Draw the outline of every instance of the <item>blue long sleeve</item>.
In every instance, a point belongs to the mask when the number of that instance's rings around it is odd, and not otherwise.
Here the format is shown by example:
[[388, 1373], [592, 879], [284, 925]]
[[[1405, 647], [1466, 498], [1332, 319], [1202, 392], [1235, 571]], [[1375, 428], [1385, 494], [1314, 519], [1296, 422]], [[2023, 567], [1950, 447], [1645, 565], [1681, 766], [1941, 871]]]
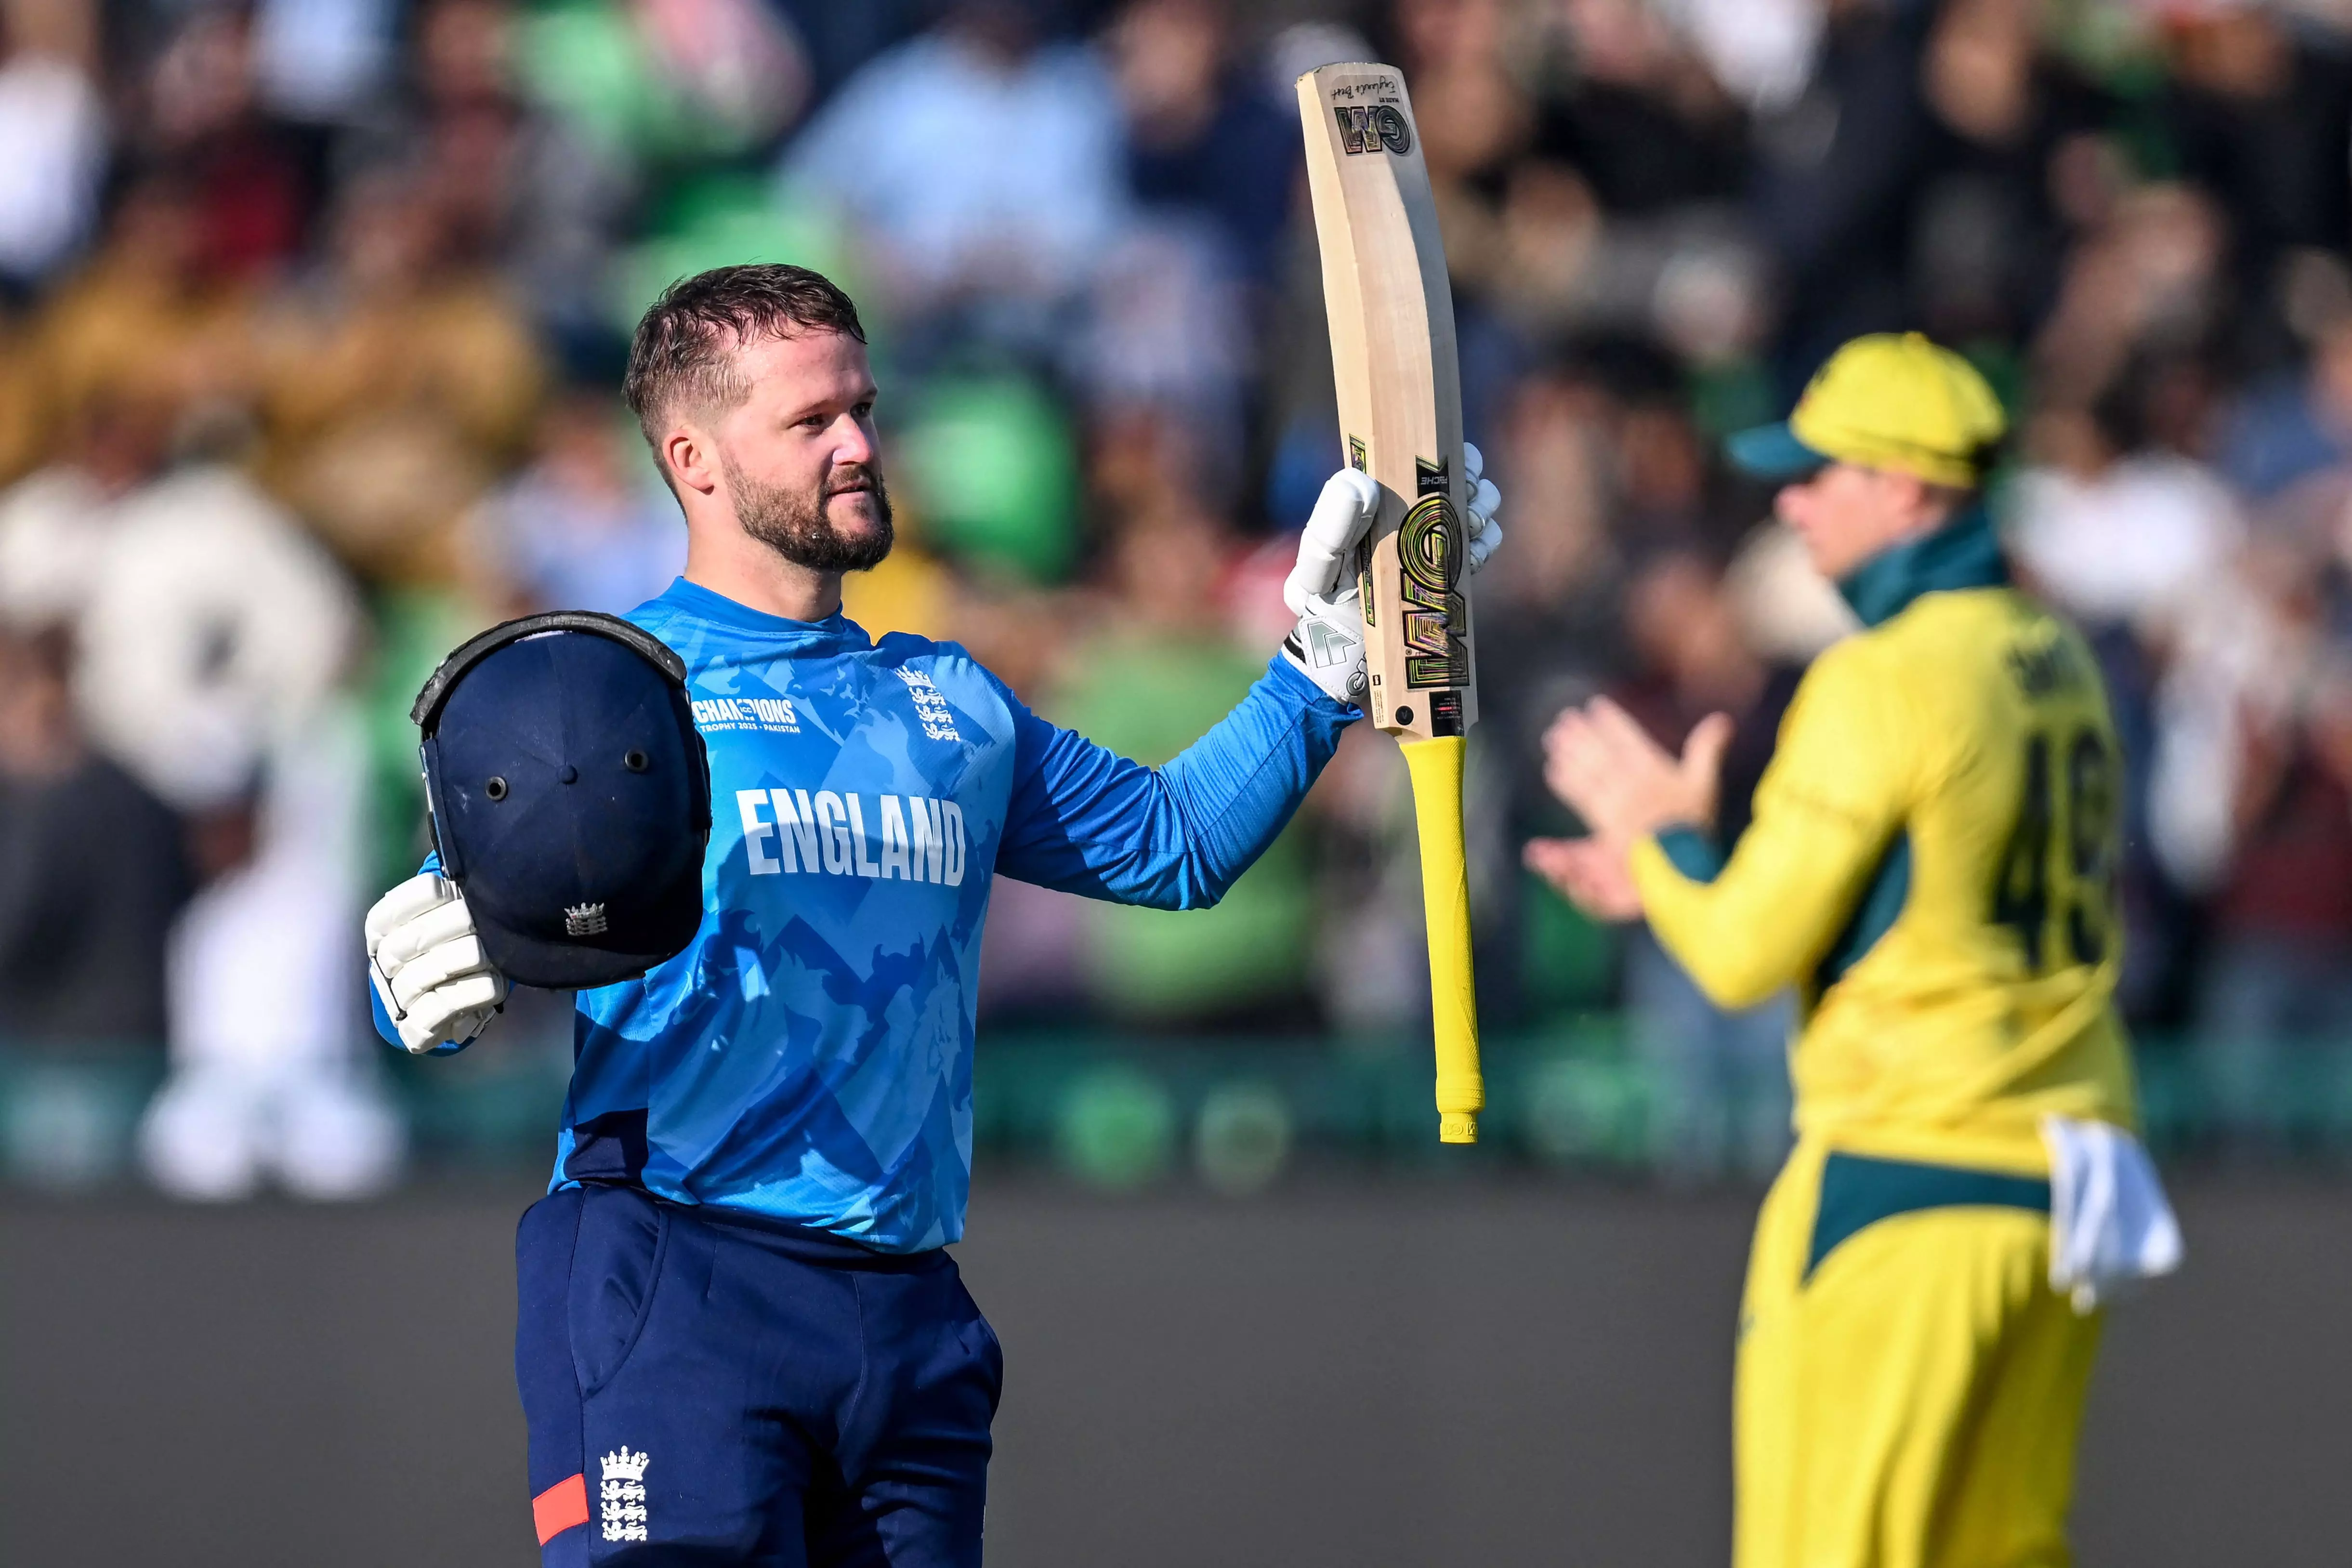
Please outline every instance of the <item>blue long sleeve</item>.
[[1006, 689], [1003, 696], [1016, 715], [1016, 754], [1012, 795], [995, 869], [1017, 879], [1111, 901], [1174, 910], [1213, 906], [1281, 832], [1337, 747], [1340, 732], [1360, 714], [1334, 701], [1278, 655], [1232, 712], [1164, 767], [1147, 767], [1035, 716]]

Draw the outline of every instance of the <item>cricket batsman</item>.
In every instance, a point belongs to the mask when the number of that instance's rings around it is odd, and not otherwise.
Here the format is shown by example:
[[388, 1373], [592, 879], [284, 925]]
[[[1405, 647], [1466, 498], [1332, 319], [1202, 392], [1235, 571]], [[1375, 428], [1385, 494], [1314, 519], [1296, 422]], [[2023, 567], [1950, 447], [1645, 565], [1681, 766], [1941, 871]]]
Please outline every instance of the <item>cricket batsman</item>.
[[1776, 508], [1866, 628], [1818, 658], [1788, 710], [1748, 828], [1725, 855], [1708, 836], [1728, 721], [1716, 715], [1673, 757], [1605, 700], [1563, 714], [1547, 737], [1547, 779], [1591, 836], [1529, 844], [1527, 861], [1590, 913], [1648, 925], [1717, 1005], [1744, 1008], [1794, 984], [1803, 1005], [1791, 1056], [1798, 1140], [1759, 1217], [1742, 1305], [1735, 1399], [1735, 1568], [2053, 1568], [2071, 1561], [2065, 1524], [2103, 1292], [2178, 1262], [2178, 1234], [2134, 1128], [2135, 1092], [2126, 1038], [2111, 1003], [2121, 955], [2115, 888], [2122, 764], [2100, 675], [2081, 637], [2010, 584], [1978, 490], [2005, 424], [1995, 396], [1967, 362], [1917, 335], [1865, 337], [1844, 345], [1814, 377], [1788, 422], [1731, 437], [1735, 464], [1784, 482]]
[[[842, 574], [881, 563], [893, 542], [864, 332], [853, 302], [822, 276], [793, 266], [726, 267], [675, 283], [645, 314], [633, 342], [625, 392], [687, 523], [686, 574], [627, 617], [677, 669], [709, 774], [699, 922], [681, 951], [633, 979], [579, 991], [574, 1061], [551, 1188], [520, 1223], [517, 1373], [529, 1426], [531, 1508], [545, 1564], [977, 1565], [1002, 1352], [944, 1247], [962, 1236], [971, 1156], [971, 1085], [979, 951], [993, 875], [1165, 910], [1210, 906], [1281, 832], [1366, 692], [1360, 621], [1343, 565], [1377, 510], [1372, 481], [1344, 470], [1324, 488], [1286, 590], [1301, 626], [1233, 712], [1166, 767], [1145, 768], [1043, 721], [959, 646], [897, 633], [876, 641], [841, 615]], [[478, 1036], [504, 999], [490, 889], [435, 862], [377, 904], [365, 925], [381, 1030], [413, 1053], [449, 1053]], [[537, 832], [564, 804], [556, 785], [525, 813], [520, 774], [463, 796], [474, 818]], [[1481, 563], [1498, 539], [1493, 486], [1477, 487], [1467, 556]], [[562, 910], [554, 931], [600, 931], [621, 917], [600, 903]], [[462, 747], [444, 717], [427, 763], [499, 739], [478, 722]], [[444, 805], [475, 785], [454, 775], [436, 784], [436, 837], [449, 848]], [[665, 763], [649, 742], [632, 742], [625, 765], [653, 780]], [[656, 700], [629, 698], [614, 723], [640, 722]], [[575, 681], [546, 700], [593, 709]], [[593, 637], [604, 664], [633, 657]]]

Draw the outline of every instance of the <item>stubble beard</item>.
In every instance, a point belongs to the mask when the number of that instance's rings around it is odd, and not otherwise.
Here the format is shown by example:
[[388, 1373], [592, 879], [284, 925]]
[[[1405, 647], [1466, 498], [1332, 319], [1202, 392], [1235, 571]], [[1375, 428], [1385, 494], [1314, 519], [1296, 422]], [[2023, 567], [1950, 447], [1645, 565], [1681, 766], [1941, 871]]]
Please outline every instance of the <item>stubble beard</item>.
[[[894, 542], [893, 514], [881, 474], [869, 464], [845, 464], [835, 467], [813, 491], [796, 490], [755, 480], [729, 458], [722, 458], [722, 467], [740, 524], [747, 533], [792, 563], [815, 572], [842, 573], [872, 569], [888, 555]], [[828, 512], [831, 501], [845, 495], [864, 498], [873, 526], [854, 535], [835, 527]]]

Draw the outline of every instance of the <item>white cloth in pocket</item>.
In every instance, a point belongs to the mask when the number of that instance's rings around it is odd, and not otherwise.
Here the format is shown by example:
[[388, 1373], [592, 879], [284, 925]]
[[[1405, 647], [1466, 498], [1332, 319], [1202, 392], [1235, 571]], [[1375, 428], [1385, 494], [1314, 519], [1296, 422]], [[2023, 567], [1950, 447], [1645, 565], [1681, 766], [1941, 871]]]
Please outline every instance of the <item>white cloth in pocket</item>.
[[2052, 1225], [2049, 1279], [2053, 1289], [2069, 1297], [2077, 1313], [2086, 1315], [2141, 1282], [2176, 1271], [2185, 1254], [2179, 1227], [2146, 1147], [2130, 1132], [2107, 1123], [2051, 1115], [2043, 1118], [2041, 1128], [2051, 1163]]

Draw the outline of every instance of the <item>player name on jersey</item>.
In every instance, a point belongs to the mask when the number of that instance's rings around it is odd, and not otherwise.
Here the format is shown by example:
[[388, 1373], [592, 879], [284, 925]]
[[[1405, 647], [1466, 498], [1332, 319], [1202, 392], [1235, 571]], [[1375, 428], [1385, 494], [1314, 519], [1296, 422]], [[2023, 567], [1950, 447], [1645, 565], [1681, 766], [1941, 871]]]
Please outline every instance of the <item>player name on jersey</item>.
[[953, 800], [821, 790], [771, 788], [736, 791], [751, 875], [823, 874], [960, 886], [965, 872], [967, 840], [962, 808]]

